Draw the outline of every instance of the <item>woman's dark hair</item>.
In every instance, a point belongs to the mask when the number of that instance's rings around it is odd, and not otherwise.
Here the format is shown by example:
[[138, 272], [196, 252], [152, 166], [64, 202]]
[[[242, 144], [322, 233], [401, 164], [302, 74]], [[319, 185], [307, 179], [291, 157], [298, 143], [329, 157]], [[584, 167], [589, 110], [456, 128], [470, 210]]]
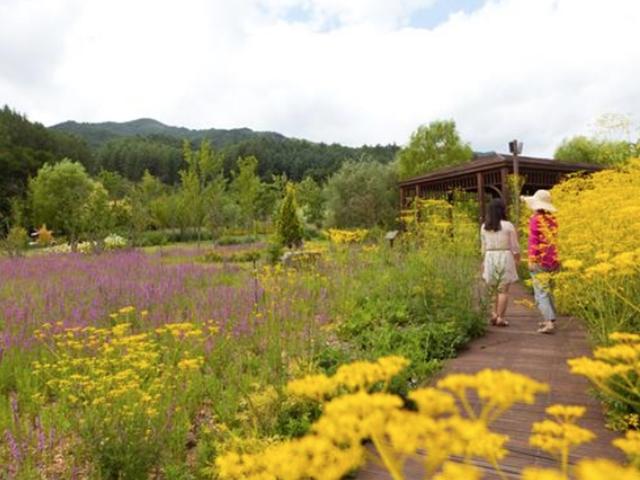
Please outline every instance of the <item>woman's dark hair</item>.
[[504, 202], [499, 198], [495, 198], [491, 200], [487, 209], [487, 214], [485, 222], [485, 230], [490, 231], [496, 231], [496, 232], [501, 230], [501, 220], [506, 220], [506, 210]]

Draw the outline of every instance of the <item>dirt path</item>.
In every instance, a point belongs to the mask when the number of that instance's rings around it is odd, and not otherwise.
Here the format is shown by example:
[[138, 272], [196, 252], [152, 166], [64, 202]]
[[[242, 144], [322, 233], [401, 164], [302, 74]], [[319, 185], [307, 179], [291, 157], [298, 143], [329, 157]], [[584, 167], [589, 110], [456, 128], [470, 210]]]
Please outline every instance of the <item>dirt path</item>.
[[[458, 357], [449, 361], [442, 373], [474, 373], [484, 368], [509, 369], [529, 376], [551, 386], [550, 394], [539, 395], [536, 405], [516, 405], [493, 425], [493, 430], [509, 435], [509, 454], [502, 463], [508, 478], [518, 478], [522, 466], [552, 467], [556, 465], [549, 455], [528, 445], [531, 424], [544, 418], [544, 408], [555, 403], [582, 405], [587, 407], [587, 412], [579, 424], [593, 431], [598, 436], [595, 440], [575, 450], [570, 459], [571, 464], [584, 457], [606, 457], [622, 461], [624, 457], [610, 443], [617, 435], [605, 428], [600, 404], [589, 392], [589, 384], [586, 379], [570, 374], [566, 361], [570, 358], [591, 354], [584, 329], [578, 320], [567, 317], [558, 318], [556, 334], [550, 335], [536, 334], [536, 325], [540, 318], [538, 311], [518, 304], [518, 300], [532, 298], [521, 285], [516, 285], [512, 292], [507, 318], [511, 326], [504, 328], [490, 327], [485, 336], [472, 342]], [[380, 467], [371, 461], [357, 476], [358, 480], [379, 480], [392, 478]], [[406, 479], [422, 479], [421, 470], [417, 462], [406, 466]], [[499, 478], [490, 466], [478, 463], [485, 471], [485, 479]]]

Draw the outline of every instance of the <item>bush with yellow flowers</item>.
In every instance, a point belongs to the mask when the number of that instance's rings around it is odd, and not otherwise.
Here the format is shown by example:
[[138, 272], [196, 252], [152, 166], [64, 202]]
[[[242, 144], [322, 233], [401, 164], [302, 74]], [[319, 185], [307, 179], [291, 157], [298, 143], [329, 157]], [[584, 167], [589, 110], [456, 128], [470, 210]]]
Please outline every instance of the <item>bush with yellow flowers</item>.
[[[358, 362], [344, 366], [333, 376], [310, 376], [291, 382], [288, 387], [290, 395], [307, 397], [322, 402], [323, 415], [312, 427], [310, 433], [300, 438], [272, 444], [257, 452], [229, 452], [215, 459], [216, 473], [221, 480], [285, 480], [310, 479], [337, 480], [361, 466], [367, 459], [368, 451], [362, 442], [371, 440], [381, 461], [394, 480], [404, 480], [404, 465], [411, 457], [422, 463], [425, 480], [482, 479], [482, 471], [474, 465], [478, 461], [489, 462], [502, 477], [500, 462], [507, 454], [508, 437], [491, 430], [492, 423], [517, 403], [533, 404], [538, 393], [548, 392], [548, 386], [516, 373], [504, 370], [484, 370], [474, 374], [452, 374], [439, 381], [436, 388], [423, 388], [412, 391], [406, 399], [381, 391], [408, 363], [402, 357], [384, 357], [375, 362]], [[568, 460], [571, 449], [593, 439], [593, 433], [576, 424], [586, 409], [578, 406], [553, 405], [546, 409], [551, 418], [533, 424], [530, 444], [558, 457], [559, 470], [527, 467], [522, 472], [524, 479], [587, 480], [615, 477], [601, 476], [603, 472], [616, 472], [616, 478], [640, 480], [640, 472], [632, 467], [626, 467], [607, 460], [583, 460], [571, 469]], [[633, 434], [614, 443], [633, 458], [640, 453], [640, 440]], [[478, 401], [474, 407], [470, 401], [472, 393]]]
[[595, 343], [612, 347], [596, 349], [596, 360], [582, 359], [573, 361], [574, 371], [587, 376], [593, 381], [609, 405], [608, 413], [611, 427], [620, 428], [637, 427], [640, 410], [639, 392], [630, 392], [630, 385], [635, 385], [638, 373], [632, 361], [634, 344], [623, 334], [611, 334], [615, 332], [640, 332], [640, 197], [640, 159], [631, 159], [625, 165], [588, 175], [576, 175], [553, 188], [552, 195], [557, 208], [559, 252], [563, 268], [548, 279], [552, 287], [560, 310], [574, 315], [584, 320]]
[[331, 242], [338, 245], [360, 243], [366, 238], [369, 233], [367, 229], [332, 229], [334, 228], [328, 230], [328, 235]]
[[[133, 332], [131, 322], [122, 322], [110, 328], [80, 327], [64, 329], [44, 328], [35, 334], [51, 348], [52, 359], [34, 363], [34, 372], [46, 387], [35, 399], [42, 409], [65, 417], [72, 434], [80, 436], [86, 454], [102, 478], [132, 479], [145, 477], [161, 455], [171, 434], [184, 438], [191, 423], [183, 414], [189, 403], [189, 393], [197, 382], [197, 377], [203, 365], [203, 357], [200, 352], [205, 334], [201, 326], [191, 323], [174, 323], [143, 333]], [[131, 317], [134, 313], [133, 307], [125, 307], [113, 316], [115, 320]]]
[[576, 176], [556, 186], [551, 193], [558, 209], [557, 216], [559, 226], [558, 241], [563, 270], [555, 276], [555, 293], [561, 310], [575, 314], [587, 322], [590, 331], [597, 343], [607, 343], [609, 334], [615, 331], [640, 331], [640, 223], [640, 159], [635, 159], [617, 168], [598, 172], [589, 176]]

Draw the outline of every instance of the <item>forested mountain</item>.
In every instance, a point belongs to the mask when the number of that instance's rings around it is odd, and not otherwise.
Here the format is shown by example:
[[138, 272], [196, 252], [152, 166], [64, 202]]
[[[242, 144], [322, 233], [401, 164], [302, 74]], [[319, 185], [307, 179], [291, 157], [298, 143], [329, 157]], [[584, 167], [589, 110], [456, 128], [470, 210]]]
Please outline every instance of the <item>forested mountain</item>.
[[255, 132], [249, 128], [229, 129], [212, 129], [194, 130], [182, 127], [175, 127], [166, 125], [154, 119], [142, 118], [133, 121], [123, 122], [80, 123], [73, 121], [64, 122], [50, 127], [51, 129], [74, 134], [84, 138], [92, 148], [97, 148], [118, 137], [147, 136], [157, 135], [192, 140], [207, 139], [218, 149], [230, 144], [256, 137], [286, 138], [279, 134], [271, 132]]
[[298, 181], [309, 175], [317, 180], [324, 180], [339, 169], [345, 161], [376, 161], [388, 164], [394, 157], [399, 147], [393, 145], [379, 146], [348, 147], [337, 144], [316, 143], [300, 139], [288, 138], [275, 132], [257, 132], [247, 128], [227, 130], [215, 129], [193, 130], [185, 128], [168, 126], [153, 119], [141, 119], [128, 122], [80, 123], [71, 121], [55, 125], [50, 129], [75, 134], [83, 139], [93, 148], [96, 171], [101, 169], [118, 172], [130, 180], [138, 181], [146, 170], [166, 183], [175, 184], [179, 179], [179, 171], [184, 168], [182, 156], [182, 140], [188, 140], [195, 146], [203, 140], [209, 140], [214, 149], [224, 157], [225, 175], [230, 176], [238, 157], [255, 156], [258, 160], [258, 173], [262, 179], [267, 180], [273, 175], [286, 174], [288, 178]]

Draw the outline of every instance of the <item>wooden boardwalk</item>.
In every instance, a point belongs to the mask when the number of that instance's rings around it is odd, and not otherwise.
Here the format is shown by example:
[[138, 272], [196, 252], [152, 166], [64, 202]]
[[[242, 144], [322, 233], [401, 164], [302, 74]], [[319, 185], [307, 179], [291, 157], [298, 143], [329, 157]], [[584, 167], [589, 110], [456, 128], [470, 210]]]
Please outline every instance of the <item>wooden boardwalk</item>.
[[[587, 412], [579, 424], [593, 431], [597, 439], [576, 449], [570, 459], [571, 464], [584, 457], [605, 457], [621, 461], [625, 460], [619, 451], [610, 443], [618, 435], [606, 429], [600, 404], [589, 392], [589, 382], [584, 378], [570, 374], [566, 359], [591, 354], [584, 330], [578, 320], [567, 317], [558, 318], [556, 334], [544, 335], [536, 333], [537, 323], [540, 318], [538, 311], [518, 304], [519, 299], [533, 300], [522, 286], [514, 285], [506, 317], [510, 323], [509, 327], [489, 327], [486, 335], [474, 341], [456, 358], [448, 361], [441, 375], [449, 373], [473, 373], [485, 368], [508, 369], [527, 375], [551, 386], [550, 394], [539, 395], [536, 405], [517, 405], [509, 411], [492, 426], [492, 430], [508, 435], [510, 439], [508, 446], [510, 453], [502, 462], [503, 471], [509, 479], [519, 478], [519, 473], [523, 466], [552, 467], [557, 464], [548, 454], [530, 446], [528, 442], [531, 424], [544, 418], [544, 411], [547, 406], [557, 403], [587, 406]], [[357, 480], [379, 480], [392, 478], [374, 462], [370, 462], [358, 473]], [[422, 479], [419, 462], [407, 464], [406, 479]], [[500, 478], [489, 465], [478, 463], [485, 473], [483, 479]]]

